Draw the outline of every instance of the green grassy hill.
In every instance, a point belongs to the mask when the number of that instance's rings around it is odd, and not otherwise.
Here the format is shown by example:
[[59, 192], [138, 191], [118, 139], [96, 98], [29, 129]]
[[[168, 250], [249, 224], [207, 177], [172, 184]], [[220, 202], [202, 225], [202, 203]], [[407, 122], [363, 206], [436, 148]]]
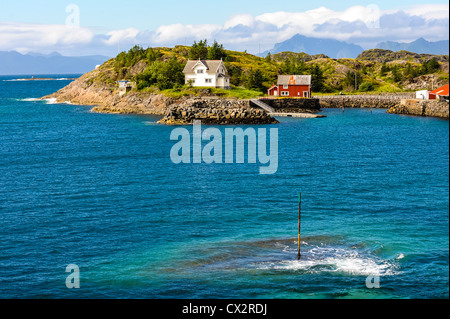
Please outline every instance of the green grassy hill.
[[[371, 50], [363, 52], [357, 59], [332, 59], [322, 55], [311, 56], [305, 53], [284, 52], [262, 58], [243, 52], [219, 49], [219, 53], [214, 52], [216, 58], [222, 57], [231, 77], [232, 90], [193, 88], [184, 85], [184, 76], [182, 72], [185, 64], [193, 53], [192, 47], [184, 46], [153, 48], [144, 49], [137, 46], [127, 52], [122, 52], [115, 58], [108, 61], [100, 67], [99, 75], [90, 79], [88, 85], [96, 85], [107, 86], [113, 89], [117, 86], [117, 81], [126, 79], [136, 82], [138, 91], [165, 94], [175, 98], [185, 95], [212, 94], [227, 97], [250, 98], [264, 95], [272, 84], [277, 82], [277, 74], [311, 74], [313, 78], [313, 92], [317, 93], [396, 92], [419, 89], [427, 82], [435, 86], [448, 83], [448, 56], [421, 55], [404, 51], [396, 52], [385, 50]], [[204, 54], [211, 54], [211, 47]]]

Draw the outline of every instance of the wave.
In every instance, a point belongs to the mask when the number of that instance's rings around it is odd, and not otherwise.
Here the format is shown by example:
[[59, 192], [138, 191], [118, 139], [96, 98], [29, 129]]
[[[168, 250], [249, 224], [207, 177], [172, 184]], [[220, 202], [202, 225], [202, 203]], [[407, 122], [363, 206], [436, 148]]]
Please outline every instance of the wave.
[[218, 244], [215, 250], [219, 253], [211, 254], [211, 247], [206, 250], [200, 248], [195, 250], [190, 256], [204, 256], [200, 258], [194, 258], [184, 262], [184, 266], [188, 268], [204, 267], [218, 269], [240, 269], [248, 271], [272, 271], [277, 272], [281, 271], [294, 272], [302, 274], [309, 274], [330, 273], [354, 276], [390, 276], [399, 274], [399, 262], [405, 256], [399, 253], [395, 259], [384, 259], [376, 254], [376, 248], [370, 249], [367, 243], [348, 243], [343, 237], [315, 236], [303, 238], [301, 247], [302, 255], [301, 261], [297, 261], [297, 239], [278, 239], [246, 242]]
[[72, 81], [76, 79], [74, 78], [46, 78], [36, 79], [18, 78], [20, 79], [15, 79], [1, 80], [4, 82], [15, 82], [32, 81]]
[[339, 248], [319, 247], [315, 247], [303, 252], [301, 261], [293, 260], [288, 260], [276, 262], [264, 262], [252, 264], [254, 267], [261, 270], [277, 270], [300, 271], [311, 274], [328, 272], [329, 273], [335, 273], [358, 276], [391, 276], [398, 273], [398, 268], [395, 262], [387, 260], [383, 260], [373, 256], [363, 254], [357, 251]]
[[[47, 104], [58, 104], [57, 99], [55, 98], [41, 99], [43, 98], [24, 98], [22, 99], [15, 99], [16, 101], [27, 102], [44, 102]], [[62, 104], [70, 104], [70, 102], [66, 102]]]
[[17, 101], [30, 102], [42, 101], [41, 99], [37, 98], [25, 98], [23, 99], [16, 99]]

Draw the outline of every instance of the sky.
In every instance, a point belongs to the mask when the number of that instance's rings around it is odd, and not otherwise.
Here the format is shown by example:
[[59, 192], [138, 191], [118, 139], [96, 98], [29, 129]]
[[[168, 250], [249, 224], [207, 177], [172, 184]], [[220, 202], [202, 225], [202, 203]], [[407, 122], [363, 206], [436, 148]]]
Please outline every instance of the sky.
[[103, 55], [112, 56], [137, 44], [145, 47], [169, 46], [189, 44], [205, 38], [211, 43], [216, 40], [228, 49], [257, 53], [261, 51], [270, 50], [275, 44], [286, 40], [297, 34], [319, 38], [331, 38], [361, 45], [365, 49], [374, 47], [377, 43], [387, 41], [410, 42], [422, 37], [430, 41], [449, 40], [449, 2], [441, 0], [357, 1], [322, 1], [286, 0], [279, 2], [265, 0], [191, 1], [97, 0], [15, 0], [0, 0], [0, 51], [8, 51], [50, 53], [55, 51], [65, 55]]

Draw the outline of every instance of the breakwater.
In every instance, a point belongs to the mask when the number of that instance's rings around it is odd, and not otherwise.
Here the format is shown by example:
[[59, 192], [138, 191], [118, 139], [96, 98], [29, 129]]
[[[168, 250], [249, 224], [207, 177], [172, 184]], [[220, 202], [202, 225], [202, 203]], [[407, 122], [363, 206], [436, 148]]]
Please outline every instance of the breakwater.
[[276, 119], [272, 117], [263, 110], [252, 106], [250, 100], [227, 99], [211, 98], [192, 98], [181, 103], [172, 105], [167, 111], [164, 118], [158, 122], [161, 124], [170, 125], [187, 125], [191, 124], [196, 120], [202, 121], [202, 124], [217, 124], [221, 125], [244, 124], [274, 124], [279, 123]]
[[388, 110], [388, 113], [393, 114], [413, 115], [418, 116], [423, 116], [444, 118], [449, 119], [449, 104], [447, 101], [429, 100], [407, 99], [402, 99], [399, 104], [394, 106]]
[[[276, 99], [272, 98], [263, 98], [258, 100], [273, 108], [275, 113], [316, 113], [321, 111], [321, 106], [319, 100], [314, 98], [277, 98]], [[255, 103], [251, 102], [252, 106]]]
[[319, 100], [321, 108], [372, 108], [389, 109], [396, 106], [400, 104], [402, 99], [411, 99], [415, 97], [415, 93], [413, 92], [411, 93], [386, 93], [378, 95], [346, 95], [324, 96], [319, 96], [315, 98]]

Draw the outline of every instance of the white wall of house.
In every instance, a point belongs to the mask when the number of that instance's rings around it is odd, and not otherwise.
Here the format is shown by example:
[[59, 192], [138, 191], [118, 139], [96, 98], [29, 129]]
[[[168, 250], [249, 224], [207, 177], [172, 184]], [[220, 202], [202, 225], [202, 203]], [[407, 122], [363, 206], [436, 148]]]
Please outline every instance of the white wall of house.
[[222, 88], [229, 88], [230, 86], [230, 79], [227, 77], [219, 77], [217, 80], [217, 87]]
[[191, 83], [195, 87], [216, 87], [217, 77], [217, 75], [209, 75], [207, 72], [207, 68], [202, 64], [198, 64], [194, 69], [194, 74], [190, 74], [186, 75], [186, 85], [190, 81], [195, 81]]
[[429, 91], [427, 90], [423, 90], [421, 91], [417, 91], [416, 94], [416, 99], [421, 99], [428, 100], [429, 98]]

